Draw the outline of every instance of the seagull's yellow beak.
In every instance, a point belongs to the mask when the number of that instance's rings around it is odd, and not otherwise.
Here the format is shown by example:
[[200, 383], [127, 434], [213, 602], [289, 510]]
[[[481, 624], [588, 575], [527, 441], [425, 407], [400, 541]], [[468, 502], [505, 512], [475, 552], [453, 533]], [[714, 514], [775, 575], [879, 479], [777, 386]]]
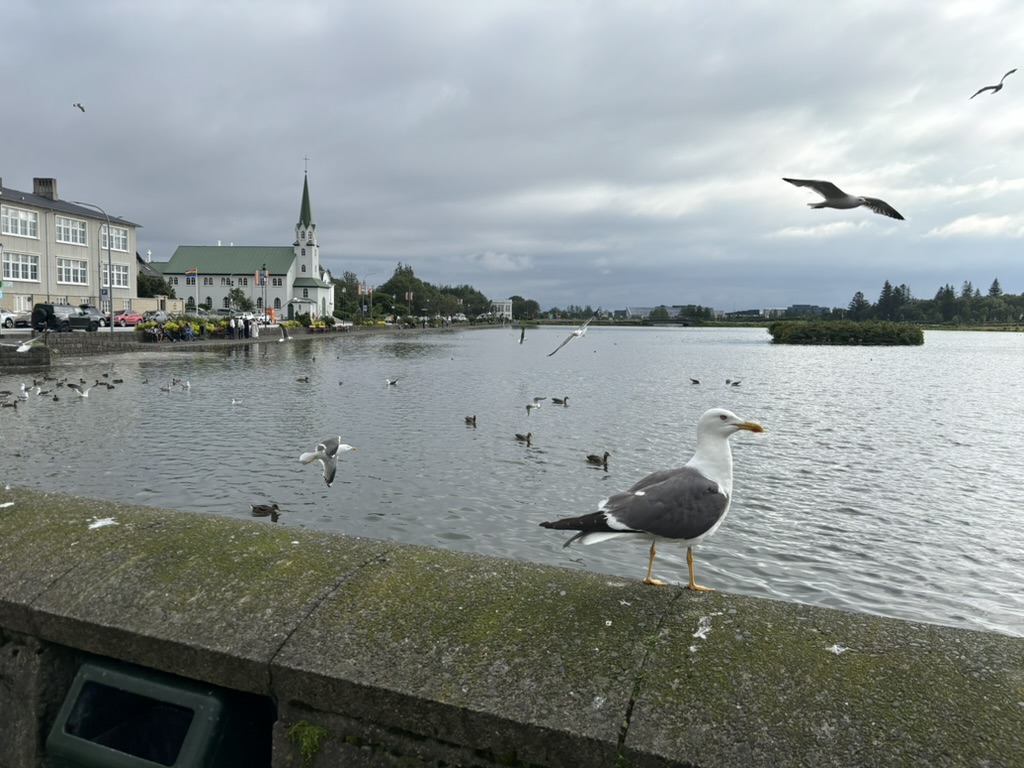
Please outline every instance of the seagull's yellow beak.
[[737, 424], [737, 429], [750, 431], [757, 433], [763, 433], [765, 430], [759, 423], [751, 421], [746, 421], [738, 425]]

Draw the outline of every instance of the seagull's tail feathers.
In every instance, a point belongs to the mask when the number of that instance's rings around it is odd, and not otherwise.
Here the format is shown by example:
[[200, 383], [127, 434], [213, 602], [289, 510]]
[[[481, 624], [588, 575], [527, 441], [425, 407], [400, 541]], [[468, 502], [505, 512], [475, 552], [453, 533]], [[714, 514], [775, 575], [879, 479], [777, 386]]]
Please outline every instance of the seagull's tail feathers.
[[301, 464], [308, 465], [318, 460], [322, 460], [326, 458], [325, 454], [321, 452], [305, 452], [300, 455], [299, 460]]

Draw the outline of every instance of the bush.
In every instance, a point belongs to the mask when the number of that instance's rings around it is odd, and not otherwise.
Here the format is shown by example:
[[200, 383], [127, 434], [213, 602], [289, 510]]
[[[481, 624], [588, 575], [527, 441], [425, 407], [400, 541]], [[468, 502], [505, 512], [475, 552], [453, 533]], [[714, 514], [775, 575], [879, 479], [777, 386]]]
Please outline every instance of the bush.
[[818, 320], [814, 321], [779, 321], [770, 323], [767, 330], [772, 337], [773, 343], [819, 345], [866, 345], [883, 346], [920, 345], [924, 343], [923, 331], [919, 326], [885, 321], [871, 321], [859, 322], [844, 320], [835, 321]]

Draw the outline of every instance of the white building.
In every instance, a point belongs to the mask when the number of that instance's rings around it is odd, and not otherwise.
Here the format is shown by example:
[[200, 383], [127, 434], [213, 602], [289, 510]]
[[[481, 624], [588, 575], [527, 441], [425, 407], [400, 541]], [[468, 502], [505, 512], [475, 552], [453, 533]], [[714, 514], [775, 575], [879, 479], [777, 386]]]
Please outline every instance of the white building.
[[56, 178], [34, 178], [32, 193], [4, 187], [0, 179], [0, 245], [3, 284], [0, 307], [16, 312], [30, 311], [36, 302], [90, 304], [106, 310], [124, 308], [137, 295], [136, 230], [139, 225], [115, 216], [108, 217], [99, 207], [61, 200], [58, 195]]
[[230, 308], [229, 293], [236, 287], [256, 306], [258, 314], [271, 309], [278, 319], [288, 319], [308, 312], [314, 317], [332, 315], [334, 308], [334, 284], [328, 271], [321, 267], [315, 224], [312, 220], [307, 175], [304, 180], [299, 220], [295, 227], [295, 238], [292, 246], [179, 246], [167, 262], [154, 262], [150, 265], [159, 270], [174, 289], [177, 297], [185, 302], [186, 311], [194, 310], [197, 305], [221, 308]]

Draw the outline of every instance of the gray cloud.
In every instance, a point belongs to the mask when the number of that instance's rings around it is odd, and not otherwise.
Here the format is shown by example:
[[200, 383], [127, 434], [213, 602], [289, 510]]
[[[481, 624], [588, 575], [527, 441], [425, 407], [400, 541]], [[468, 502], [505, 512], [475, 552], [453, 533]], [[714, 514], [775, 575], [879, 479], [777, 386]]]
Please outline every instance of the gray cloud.
[[[163, 260], [180, 244], [274, 244], [290, 242], [298, 211], [304, 157], [308, 155], [312, 202], [325, 266], [385, 280], [400, 261], [434, 284], [469, 283], [495, 298], [519, 293], [549, 306], [696, 303], [728, 309], [796, 303], [845, 304], [857, 289], [873, 298], [886, 278], [927, 297], [944, 283], [986, 285], [997, 276], [1006, 292], [1024, 292], [1019, 246], [1024, 238], [1024, 73], [1009, 76], [1001, 93], [967, 98], [1014, 66], [1024, 32], [1024, 8], [1008, 2], [679, 3], [675, 2], [315, 2], [37, 3], [15, 0], [5, 5], [5, 59], [20, 64], [4, 78], [0, 173], [6, 186], [30, 190], [33, 176], [54, 176], [63, 197], [89, 200], [143, 225], [138, 245]], [[781, 176], [830, 179], [848, 192], [884, 198], [908, 218], [898, 223], [868, 211], [808, 210], [814, 193], [782, 183]]]

